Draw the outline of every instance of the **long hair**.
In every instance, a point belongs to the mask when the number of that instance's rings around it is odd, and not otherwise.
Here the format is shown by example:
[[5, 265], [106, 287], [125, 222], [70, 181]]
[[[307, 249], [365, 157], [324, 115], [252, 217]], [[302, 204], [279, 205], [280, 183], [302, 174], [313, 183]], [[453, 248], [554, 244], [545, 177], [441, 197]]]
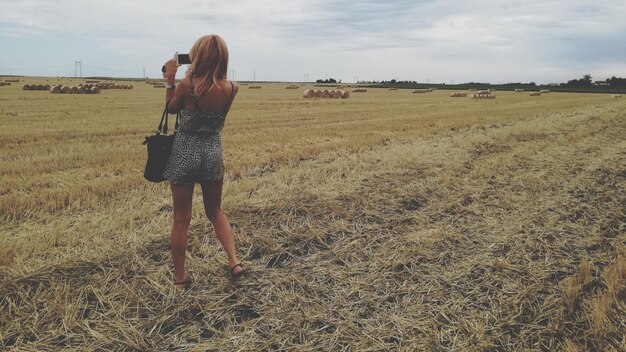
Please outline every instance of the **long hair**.
[[198, 39], [191, 49], [189, 53], [191, 63], [186, 73], [187, 78], [194, 77], [194, 94], [198, 97], [206, 93], [215, 87], [216, 81], [226, 78], [229, 54], [227, 47], [223, 39], [217, 35], [207, 35]]

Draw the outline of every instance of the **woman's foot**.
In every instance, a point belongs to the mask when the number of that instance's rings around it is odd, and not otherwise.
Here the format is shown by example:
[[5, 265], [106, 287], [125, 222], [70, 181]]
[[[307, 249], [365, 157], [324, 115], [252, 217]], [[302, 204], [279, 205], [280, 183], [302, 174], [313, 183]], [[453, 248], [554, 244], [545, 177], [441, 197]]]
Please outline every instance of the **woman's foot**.
[[192, 283], [191, 279], [187, 277], [186, 279], [182, 281], [178, 281], [174, 283], [177, 289], [182, 291], [191, 288], [191, 283]]
[[236, 264], [230, 268], [230, 279], [232, 280], [236, 280], [240, 278], [244, 275], [245, 271], [241, 264]]

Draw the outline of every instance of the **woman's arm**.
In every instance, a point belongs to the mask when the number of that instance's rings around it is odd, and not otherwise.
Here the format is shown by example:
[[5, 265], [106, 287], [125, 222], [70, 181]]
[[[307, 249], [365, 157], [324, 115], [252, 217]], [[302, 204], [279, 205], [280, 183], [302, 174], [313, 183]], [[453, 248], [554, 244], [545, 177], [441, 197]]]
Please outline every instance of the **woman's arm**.
[[185, 90], [181, 81], [177, 88], [175, 78], [178, 66], [174, 59], [170, 59], [164, 64], [165, 70], [163, 75], [165, 80], [166, 87], [165, 100], [166, 105], [169, 113], [178, 113], [182, 108], [184, 104]]

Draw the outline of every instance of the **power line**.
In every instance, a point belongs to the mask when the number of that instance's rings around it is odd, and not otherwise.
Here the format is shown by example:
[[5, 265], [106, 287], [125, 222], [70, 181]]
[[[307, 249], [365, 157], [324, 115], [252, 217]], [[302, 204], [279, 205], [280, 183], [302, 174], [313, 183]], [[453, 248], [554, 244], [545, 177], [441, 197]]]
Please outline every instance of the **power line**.
[[95, 69], [100, 70], [114, 72], [130, 74], [137, 74], [137, 72], [125, 71], [123, 70], [111, 69], [99, 67], [88, 65], [83, 65], [87, 68]]
[[48, 69], [61, 68], [65, 68], [72, 67], [69, 65], [60, 65], [56, 66], [52, 66], [32, 67], [12, 68], [0, 68], [0, 70], [6, 71], [25, 70], [31, 70]]

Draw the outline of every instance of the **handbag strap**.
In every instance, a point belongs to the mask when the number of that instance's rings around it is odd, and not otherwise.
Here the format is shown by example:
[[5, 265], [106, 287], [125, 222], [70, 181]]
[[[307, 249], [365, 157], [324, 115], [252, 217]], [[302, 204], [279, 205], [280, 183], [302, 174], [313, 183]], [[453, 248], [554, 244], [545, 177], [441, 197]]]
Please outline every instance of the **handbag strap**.
[[[163, 112], [159, 125], [157, 129], [157, 134], [167, 134], [168, 128], [168, 119], [169, 115], [168, 113], [167, 106], [166, 106]], [[180, 113], [179, 111], [176, 115], [174, 134], [177, 130], [179, 125]]]

